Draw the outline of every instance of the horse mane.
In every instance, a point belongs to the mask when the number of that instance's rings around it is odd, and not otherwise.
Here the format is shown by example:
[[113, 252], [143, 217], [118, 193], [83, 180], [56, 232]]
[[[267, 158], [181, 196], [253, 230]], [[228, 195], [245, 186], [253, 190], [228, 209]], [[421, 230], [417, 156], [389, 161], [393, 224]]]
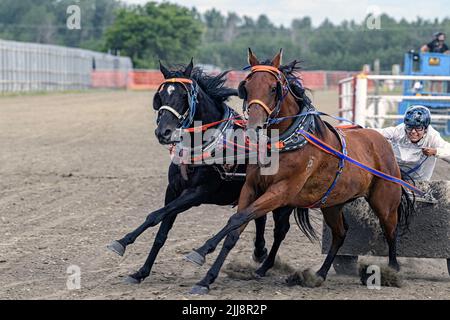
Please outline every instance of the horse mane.
[[[232, 96], [237, 96], [237, 90], [230, 88], [226, 87], [225, 84], [227, 80], [226, 76], [230, 71], [225, 71], [216, 75], [209, 75], [205, 73], [203, 69], [199, 67], [195, 67], [192, 72], [191, 78], [196, 81], [205, 94], [216, 103], [221, 104], [226, 101]], [[175, 77], [186, 78], [183, 72], [187, 67], [183, 65], [178, 65], [175, 69], [170, 71], [170, 77]]]
[[[308, 97], [307, 92], [313, 92], [308, 88], [303, 86], [303, 84], [298, 80], [301, 80], [301, 77], [299, 73], [303, 69], [301, 65], [303, 61], [299, 60], [295, 60], [285, 65], [282, 65], [278, 68], [284, 75], [288, 81], [291, 86], [291, 88], [298, 97], [301, 97], [301, 100], [297, 100], [297, 103], [299, 106], [302, 113], [306, 105], [314, 110], [317, 110], [312, 103], [310, 98]], [[324, 138], [324, 130], [326, 130], [326, 126], [322, 119], [318, 115], [314, 115], [315, 129], [315, 134], [320, 138]], [[271, 65], [271, 60], [265, 60], [260, 64], [265, 65]], [[295, 83], [298, 85], [291, 85]]]

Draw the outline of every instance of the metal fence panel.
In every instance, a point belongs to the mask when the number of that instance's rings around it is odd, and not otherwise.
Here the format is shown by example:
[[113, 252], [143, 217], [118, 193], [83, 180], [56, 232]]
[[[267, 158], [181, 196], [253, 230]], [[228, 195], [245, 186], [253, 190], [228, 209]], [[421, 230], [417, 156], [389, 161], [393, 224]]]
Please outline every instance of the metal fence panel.
[[126, 73], [132, 70], [133, 66], [130, 58], [126, 57], [119, 57], [108, 54], [85, 50], [52, 45], [48, 45], [0, 40], [0, 92], [19, 92], [65, 90], [77, 90], [86, 89], [92, 87], [92, 72], [97, 70], [108, 71], [121, 71]]

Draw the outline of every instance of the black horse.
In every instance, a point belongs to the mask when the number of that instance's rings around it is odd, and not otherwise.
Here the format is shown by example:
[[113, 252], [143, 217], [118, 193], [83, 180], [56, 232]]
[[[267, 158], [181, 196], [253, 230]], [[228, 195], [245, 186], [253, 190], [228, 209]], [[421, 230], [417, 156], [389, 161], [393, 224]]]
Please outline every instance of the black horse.
[[[165, 206], [149, 214], [144, 223], [121, 239], [111, 243], [108, 248], [121, 256], [125, 253], [126, 247], [134, 242], [145, 230], [162, 222], [145, 264], [135, 273], [127, 277], [126, 281], [135, 284], [139, 283], [149, 276], [155, 260], [160, 250], [164, 245], [170, 230], [175, 222], [177, 215], [191, 208], [202, 204], [231, 205], [236, 204], [245, 180], [246, 164], [237, 164], [231, 167], [217, 164], [207, 165], [180, 165], [172, 162], [169, 168], [168, 175], [169, 184], [165, 196]], [[214, 128], [222, 131], [239, 128], [234, 119], [239, 116], [230, 108], [225, 103], [230, 96], [238, 96], [237, 91], [224, 86], [227, 72], [222, 73], [216, 76], [207, 76], [200, 68], [194, 68], [192, 60], [189, 65], [178, 70], [169, 70], [160, 63], [160, 69], [166, 80], [154, 96], [153, 107], [158, 113], [158, 124], [155, 134], [161, 144], [169, 145], [174, 143], [173, 138], [179, 129], [192, 127], [194, 122], [212, 123], [224, 120]], [[275, 238], [269, 261], [265, 263], [264, 271], [259, 272], [262, 276], [268, 268], [272, 267], [276, 252], [289, 227], [289, 217], [293, 209], [286, 207], [275, 210]], [[267, 256], [265, 245], [264, 232], [266, 221], [266, 216], [255, 220], [256, 230], [255, 246], [253, 259], [258, 262], [264, 261]], [[212, 141], [205, 148], [219, 141]]]

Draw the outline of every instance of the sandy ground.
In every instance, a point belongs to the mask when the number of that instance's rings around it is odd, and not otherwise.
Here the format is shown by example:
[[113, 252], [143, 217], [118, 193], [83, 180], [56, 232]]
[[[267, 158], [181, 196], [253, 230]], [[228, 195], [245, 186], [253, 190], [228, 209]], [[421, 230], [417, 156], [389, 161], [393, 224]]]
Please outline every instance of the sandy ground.
[[[0, 98], [0, 299], [194, 299], [186, 293], [204, 274], [216, 255], [212, 254], [204, 267], [198, 268], [183, 260], [184, 255], [200, 245], [222, 227], [234, 209], [227, 207], [202, 206], [180, 215], [148, 279], [137, 287], [123, 283], [124, 276], [138, 269], [144, 261], [157, 230], [150, 229], [128, 249], [123, 259], [106, 250], [106, 246], [111, 240], [120, 238], [141, 223], [149, 212], [161, 207], [167, 182], [166, 171], [169, 161], [168, 152], [157, 143], [153, 135], [155, 118], [151, 108], [152, 94], [135, 92], [96, 92], [81, 94], [54, 94], [50, 95]], [[319, 288], [286, 287], [284, 281], [291, 269], [317, 268], [323, 260], [319, 244], [310, 244], [294, 224], [279, 252], [282, 265], [262, 280], [241, 280], [256, 267], [251, 261], [254, 226], [250, 225], [226, 262], [239, 273], [233, 275], [222, 272], [208, 295], [202, 298], [215, 299], [450, 299], [450, 281], [444, 260], [402, 259], [404, 284], [402, 288], [383, 288], [379, 290], [369, 290], [353, 277], [338, 276], [331, 270], [327, 281]], [[81, 290], [67, 290], [67, 268], [73, 264], [81, 268]], [[335, 93], [320, 93], [316, 94], [316, 104], [321, 110], [333, 112], [337, 101]], [[273, 223], [270, 217], [267, 228], [268, 246], [271, 242]], [[365, 261], [386, 263], [385, 259], [365, 257]], [[441, 176], [448, 173], [448, 166], [440, 169]]]

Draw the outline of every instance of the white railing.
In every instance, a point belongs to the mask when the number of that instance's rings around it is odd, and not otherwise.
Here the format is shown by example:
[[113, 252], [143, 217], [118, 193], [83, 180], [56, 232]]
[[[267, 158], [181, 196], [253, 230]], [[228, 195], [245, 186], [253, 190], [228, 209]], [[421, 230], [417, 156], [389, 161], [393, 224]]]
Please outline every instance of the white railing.
[[[369, 75], [361, 74], [354, 77], [341, 80], [339, 84], [339, 112], [341, 116], [361, 125], [369, 127], [383, 127], [386, 120], [393, 120], [402, 119], [403, 115], [399, 115], [396, 103], [406, 100], [441, 101], [446, 102], [450, 101], [450, 96], [431, 96], [421, 95], [411, 96], [378, 94], [380, 93], [369, 94], [369, 81], [371, 80], [376, 82], [389, 80], [397, 82], [408, 81], [446, 81], [450, 82], [450, 76], [411, 76], [401, 75], [397, 76], [389, 75]], [[432, 121], [438, 122], [442, 125], [444, 121], [450, 120], [450, 110], [446, 111], [444, 107], [445, 114], [432, 113]], [[396, 113], [398, 114], [388, 114], [390, 113]]]

